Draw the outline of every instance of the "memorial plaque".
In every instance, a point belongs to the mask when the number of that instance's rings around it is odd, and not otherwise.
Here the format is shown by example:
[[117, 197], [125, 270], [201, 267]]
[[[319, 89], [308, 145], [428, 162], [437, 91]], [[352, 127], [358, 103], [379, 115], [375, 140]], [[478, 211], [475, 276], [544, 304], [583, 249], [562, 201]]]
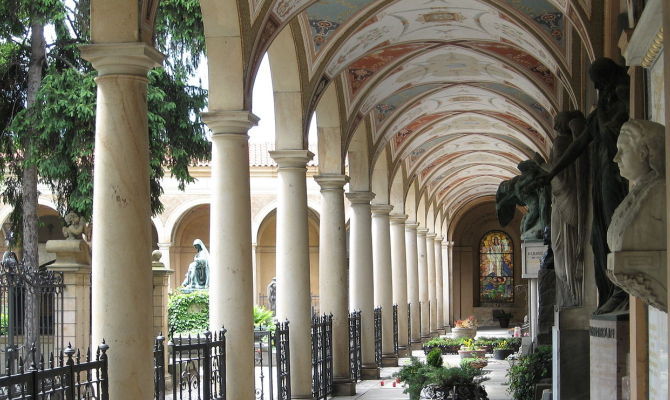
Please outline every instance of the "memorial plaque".
[[547, 249], [547, 245], [544, 245], [542, 241], [525, 241], [521, 243], [522, 251], [522, 278], [538, 278], [538, 274], [542, 258]]
[[626, 360], [629, 344], [628, 314], [613, 316], [609, 315], [595, 316], [591, 319], [589, 332], [590, 340], [590, 400], [622, 400], [630, 397], [624, 397], [623, 392], [622, 381], [626, 373]]

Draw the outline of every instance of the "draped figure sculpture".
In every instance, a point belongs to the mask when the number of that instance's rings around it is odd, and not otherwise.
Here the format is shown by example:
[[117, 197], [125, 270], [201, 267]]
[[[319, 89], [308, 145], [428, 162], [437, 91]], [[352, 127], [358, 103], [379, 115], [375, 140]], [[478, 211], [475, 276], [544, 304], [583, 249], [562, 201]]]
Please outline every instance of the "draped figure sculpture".
[[616, 150], [616, 141], [623, 123], [628, 120], [629, 77], [625, 68], [606, 58], [599, 58], [590, 65], [589, 74], [598, 92], [597, 108], [587, 117], [584, 128], [552, 166], [551, 171], [541, 180], [548, 182], [560, 172], [570, 165], [588, 150], [590, 172], [592, 217], [591, 232], [591, 245], [594, 256], [595, 279], [598, 292], [598, 307], [594, 314], [604, 314], [612, 312], [624, 312], [628, 310], [628, 294], [612, 282], [607, 276], [607, 255], [610, 251], [606, 240], [607, 230], [614, 212], [628, 192], [628, 182], [620, 175], [618, 165], [613, 161]]
[[[572, 307], [582, 305], [583, 293], [584, 255], [586, 238], [588, 203], [588, 182], [586, 177], [588, 165], [587, 154], [582, 154], [575, 162], [557, 174], [551, 183], [552, 201], [551, 224], [551, 246], [553, 251], [554, 265], [556, 277], [557, 305], [561, 307]], [[582, 132], [585, 121], [583, 114], [579, 111], [559, 112], [555, 118], [554, 128], [558, 134], [554, 140], [550, 157], [550, 161], [553, 166], [565, 152], [570, 145]]]
[[190, 263], [184, 280], [181, 286], [188, 290], [192, 290], [205, 289], [209, 287], [209, 253], [203, 242], [199, 239], [195, 239], [193, 245], [196, 250], [193, 262]]
[[614, 212], [607, 234], [607, 241], [611, 251], [608, 257], [608, 276], [629, 293], [642, 299], [649, 304], [667, 313], [667, 265], [666, 261], [667, 235], [666, 185], [665, 180], [665, 127], [655, 122], [639, 120], [631, 120], [623, 124], [617, 144], [618, 150], [614, 160], [618, 165], [622, 175], [630, 181], [630, 191]]
[[545, 163], [537, 153], [535, 159], [526, 160], [517, 165], [522, 174], [500, 184], [496, 194], [496, 210], [499, 222], [503, 227], [513, 220], [517, 205], [527, 206], [527, 212], [523, 217], [521, 223], [521, 240], [542, 239], [543, 228], [550, 223], [550, 198], [547, 184], [538, 185], [537, 179], [546, 173], [541, 166]]

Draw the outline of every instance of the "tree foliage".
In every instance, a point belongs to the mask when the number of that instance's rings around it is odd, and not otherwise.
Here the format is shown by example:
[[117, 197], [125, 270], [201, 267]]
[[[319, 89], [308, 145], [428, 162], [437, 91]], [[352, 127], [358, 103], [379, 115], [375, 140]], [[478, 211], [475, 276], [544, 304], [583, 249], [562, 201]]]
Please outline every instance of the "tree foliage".
[[[40, 182], [48, 184], [55, 195], [60, 213], [75, 211], [90, 220], [92, 208], [96, 96], [95, 71], [80, 56], [78, 46], [89, 41], [89, 0], [70, 1], [58, 0], [0, 0], [0, 15], [12, 16], [0, 22], [0, 77], [0, 176], [2, 201], [15, 206], [16, 214], [20, 214], [21, 187], [19, 180], [21, 169], [28, 165], [37, 165]], [[198, 85], [190, 85], [204, 51], [204, 34], [198, 0], [163, 0], [156, 21], [156, 47], [167, 54], [165, 66], [149, 72], [148, 100], [150, 148], [151, 204], [153, 214], [162, 211], [160, 181], [167, 168], [178, 181], [182, 191], [185, 184], [193, 181], [187, 167], [195, 162], [210, 158], [211, 148], [199, 113], [206, 106], [207, 92]], [[44, 77], [34, 105], [26, 109], [26, 76], [30, 54], [29, 37], [31, 13], [38, 15], [53, 28], [54, 36], [48, 46]], [[32, 134], [29, 149], [22, 139], [26, 134]]]

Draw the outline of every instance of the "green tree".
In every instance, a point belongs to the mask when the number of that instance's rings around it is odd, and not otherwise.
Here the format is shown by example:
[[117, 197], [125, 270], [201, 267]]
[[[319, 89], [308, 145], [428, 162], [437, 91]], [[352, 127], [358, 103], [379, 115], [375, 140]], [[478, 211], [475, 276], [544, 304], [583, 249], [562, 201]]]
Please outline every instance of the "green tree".
[[[7, 155], [3, 171], [9, 172], [4, 176], [3, 200], [16, 206], [18, 197], [24, 194], [15, 173], [29, 164], [36, 166], [40, 181], [49, 184], [57, 198], [59, 212], [75, 211], [89, 220], [92, 212], [92, 177], [96, 94], [94, 80], [96, 73], [89, 64], [81, 59], [77, 45], [88, 42], [89, 1], [66, 2], [75, 6], [69, 9], [59, 0], [55, 0], [64, 11], [51, 19], [55, 37], [46, 56], [45, 74], [32, 107], [13, 107], [14, 113], [0, 116], [4, 128], [0, 137], [0, 151]], [[192, 180], [187, 167], [195, 162], [208, 159], [212, 150], [198, 113], [206, 106], [206, 91], [198, 85], [189, 85], [204, 53], [204, 36], [198, 0], [163, 0], [156, 22], [156, 47], [167, 55], [164, 67], [149, 72], [148, 103], [149, 119], [152, 212], [156, 213], [162, 211], [160, 182], [166, 167], [179, 182], [181, 189]], [[1, 55], [8, 53], [0, 62], [0, 72], [15, 65], [19, 69], [25, 69], [25, 63], [15, 62], [30, 55], [26, 48], [13, 54], [8, 47]], [[21, 90], [11, 91], [0, 88], [0, 109], [11, 108], [9, 104], [21, 104]], [[32, 144], [30, 156], [24, 159], [14, 156], [22, 153], [23, 143], [18, 139], [31, 131]], [[18, 206], [15, 213], [20, 216], [22, 211]]]
[[[0, 160], [0, 200], [15, 207], [11, 219], [13, 232], [19, 232], [24, 262], [33, 268], [37, 268], [37, 183], [42, 182], [48, 184], [57, 198], [58, 208], [62, 215], [72, 210], [90, 220], [92, 212], [93, 158], [96, 92], [94, 79], [97, 73], [80, 57], [78, 45], [89, 42], [90, 0], [0, 0]], [[168, 55], [164, 67], [150, 72], [148, 94], [152, 212], [162, 211], [160, 181], [167, 167], [183, 189], [185, 184], [193, 181], [187, 167], [196, 161], [209, 159], [211, 150], [199, 113], [206, 105], [206, 91], [199, 86], [189, 84], [204, 53], [204, 33], [198, 0], [162, 0], [156, 23], [156, 47]], [[37, 318], [35, 308], [26, 303], [27, 342], [34, 340]]]

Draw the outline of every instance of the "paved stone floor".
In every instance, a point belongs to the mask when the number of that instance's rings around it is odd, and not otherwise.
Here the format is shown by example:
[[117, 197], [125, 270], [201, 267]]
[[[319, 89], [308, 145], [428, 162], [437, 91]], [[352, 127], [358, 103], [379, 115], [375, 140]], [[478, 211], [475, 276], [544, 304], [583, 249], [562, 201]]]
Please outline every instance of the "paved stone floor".
[[[393, 382], [392, 375], [400, 368], [383, 368], [381, 372], [381, 380], [359, 382], [356, 396], [340, 397], [336, 399], [349, 400], [406, 400], [410, 397], [403, 393], [403, 388], [399, 385], [393, 386]], [[507, 392], [506, 380], [505, 376], [509, 365], [509, 361], [500, 361], [489, 358], [489, 365], [483, 369], [487, 372], [488, 379], [484, 384], [490, 400], [510, 400], [511, 396]], [[480, 329], [477, 336], [496, 337], [508, 337], [510, 336], [507, 330], [499, 329]], [[455, 366], [459, 365], [460, 360], [458, 355], [448, 355], [443, 357], [446, 365]], [[422, 351], [414, 351], [413, 355], [422, 359], [426, 359]], [[409, 358], [402, 358], [399, 365], [402, 365], [409, 362]], [[384, 385], [380, 384], [383, 380]]]

